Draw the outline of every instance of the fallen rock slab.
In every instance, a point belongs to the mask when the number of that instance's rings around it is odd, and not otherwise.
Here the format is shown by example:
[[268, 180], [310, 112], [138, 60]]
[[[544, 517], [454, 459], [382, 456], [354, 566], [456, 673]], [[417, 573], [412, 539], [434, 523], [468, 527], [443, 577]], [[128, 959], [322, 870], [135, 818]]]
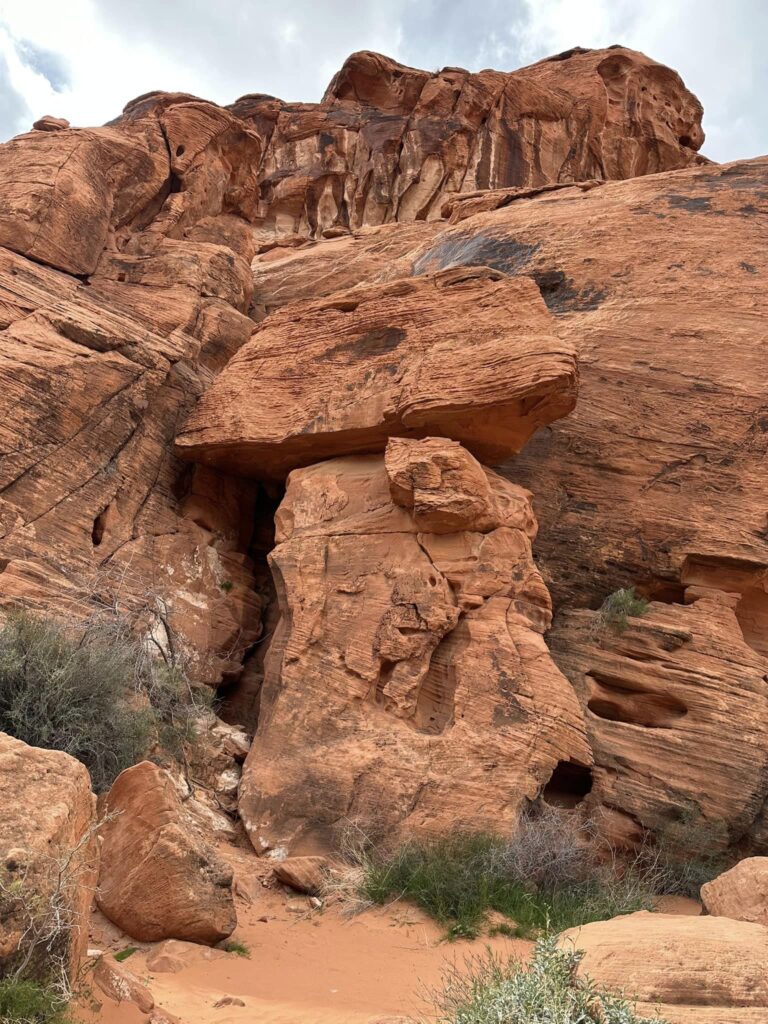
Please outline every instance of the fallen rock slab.
[[702, 901], [708, 914], [743, 921], [753, 922], [768, 926], [768, 857], [750, 857], [742, 860], [733, 867], [702, 887], [701, 892]]
[[578, 970], [600, 986], [637, 1000], [639, 1009], [649, 1014], [656, 1012], [671, 1024], [763, 1024], [768, 1018], [768, 929], [756, 923], [738, 922], [724, 918], [680, 916], [641, 912], [568, 930], [560, 936], [560, 945], [571, 945], [585, 953]]
[[302, 856], [288, 858], [275, 864], [273, 873], [277, 880], [295, 890], [310, 895], [317, 895], [322, 891], [328, 866], [326, 858], [319, 856]]
[[110, 999], [118, 1003], [127, 1002], [133, 1003], [144, 1013], [148, 1013], [154, 1009], [154, 998], [151, 992], [135, 975], [109, 956], [103, 956], [98, 961], [93, 973], [93, 979], [100, 990]]
[[149, 762], [143, 762], [124, 771], [114, 783], [105, 801], [105, 813], [112, 816], [102, 828], [103, 843], [97, 902], [103, 913], [135, 940], [151, 942], [172, 938], [211, 945], [230, 935], [237, 924], [232, 889], [233, 871], [203, 840], [189, 815], [185, 811], [169, 773]]
[[333, 456], [381, 450], [392, 435], [420, 438], [432, 434], [459, 440], [479, 458], [492, 463], [517, 452], [535, 430], [571, 412], [577, 397], [577, 369], [572, 347], [562, 344], [536, 284], [528, 278], [513, 280], [498, 272], [476, 267], [356, 289], [307, 304], [287, 307], [270, 316], [224, 369], [200, 401], [176, 439], [176, 451], [183, 457], [250, 477], [281, 477], [293, 468]]

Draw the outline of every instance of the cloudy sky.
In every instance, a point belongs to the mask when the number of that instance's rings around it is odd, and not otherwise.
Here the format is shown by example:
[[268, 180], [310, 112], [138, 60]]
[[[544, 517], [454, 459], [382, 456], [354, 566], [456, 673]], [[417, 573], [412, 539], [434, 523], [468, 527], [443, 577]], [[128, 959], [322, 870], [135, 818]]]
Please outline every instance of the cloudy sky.
[[575, 45], [600, 47], [622, 42], [676, 68], [705, 105], [706, 155], [722, 161], [768, 153], [768, 119], [764, 110], [768, 88], [768, 0], [545, 0], [35, 0], [0, 0], [0, 139], [27, 129], [35, 118], [45, 113], [66, 117], [75, 125], [95, 125], [114, 117], [129, 99], [153, 89], [188, 91], [224, 104], [247, 92], [267, 92], [287, 100], [317, 100], [346, 55], [357, 49], [375, 49], [413, 66], [434, 70], [445, 65], [510, 70]]

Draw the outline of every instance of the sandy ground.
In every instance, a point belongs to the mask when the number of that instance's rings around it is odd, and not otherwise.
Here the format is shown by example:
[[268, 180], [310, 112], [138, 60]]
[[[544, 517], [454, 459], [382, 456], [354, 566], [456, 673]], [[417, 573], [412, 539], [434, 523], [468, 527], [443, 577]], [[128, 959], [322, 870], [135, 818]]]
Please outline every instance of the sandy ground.
[[[308, 900], [274, 883], [269, 862], [233, 847], [225, 853], [236, 869], [238, 926], [231, 939], [247, 947], [249, 956], [192, 946], [185, 951], [186, 967], [177, 973], [152, 972], [147, 963], [156, 947], [131, 941], [97, 912], [93, 915], [90, 945], [109, 956], [132, 945], [139, 948], [123, 965], [150, 988], [157, 1006], [175, 1015], [184, 1024], [398, 1024], [402, 1018], [428, 1019], [434, 1014], [429, 992], [439, 986], [443, 972], [453, 964], [463, 969], [467, 958], [491, 948], [498, 955], [527, 959], [533, 943], [501, 936], [454, 943], [444, 942], [442, 930], [419, 910], [403, 902], [350, 916], [342, 903], [315, 909]], [[132, 1004], [111, 1002], [86, 980], [76, 1019], [88, 1024], [145, 1024], [147, 1017]], [[701, 913], [698, 902], [667, 896], [658, 908], [667, 913]], [[231, 996], [245, 1005], [214, 1005]]]
[[[442, 973], [451, 963], [462, 965], [469, 954], [481, 952], [488, 946], [504, 956], [527, 957], [532, 943], [498, 936], [473, 942], [445, 943], [442, 930], [416, 908], [400, 903], [350, 916], [337, 905], [314, 911], [308, 900], [279, 887], [264, 888], [256, 876], [247, 887], [253, 902], [238, 898], [238, 927], [231, 939], [249, 947], [249, 957], [227, 953], [209, 961], [193, 955], [188, 966], [178, 973], [151, 973], [146, 962], [154, 947], [135, 943], [118, 932], [98, 913], [94, 917], [90, 944], [110, 955], [132, 944], [140, 947], [123, 965], [150, 987], [157, 1006], [169, 1011], [186, 1024], [366, 1024], [381, 1018], [430, 1016], [429, 990], [439, 985]], [[92, 996], [101, 1006], [81, 1000], [79, 1020], [104, 1024], [141, 1024], [147, 1020], [133, 1005], [112, 1003], [92, 988]], [[241, 999], [245, 1006], [214, 1006], [227, 996]], [[238, 877], [253, 865], [251, 858], [238, 864]], [[255, 860], [263, 878], [271, 873], [263, 861]]]

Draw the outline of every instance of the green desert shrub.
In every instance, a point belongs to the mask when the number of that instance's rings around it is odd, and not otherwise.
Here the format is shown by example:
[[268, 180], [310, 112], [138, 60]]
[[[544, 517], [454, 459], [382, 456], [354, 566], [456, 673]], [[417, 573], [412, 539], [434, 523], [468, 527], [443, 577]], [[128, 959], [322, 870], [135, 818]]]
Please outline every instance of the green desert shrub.
[[401, 897], [418, 905], [445, 927], [450, 938], [472, 938], [484, 927], [489, 910], [498, 913], [513, 921], [517, 935], [531, 936], [653, 907], [654, 898], [653, 883], [632, 865], [624, 865], [620, 871], [597, 860], [585, 826], [559, 808], [543, 808], [538, 814], [525, 814], [515, 835], [509, 838], [485, 834], [459, 834], [424, 842], [409, 842], [388, 853], [375, 850], [364, 851], [360, 859], [358, 894], [363, 900], [380, 905]]
[[4, 1024], [70, 1024], [70, 1019], [67, 1014], [67, 1006], [55, 990], [47, 988], [35, 982], [13, 978], [0, 979], [0, 1021]]
[[72, 627], [22, 611], [12, 613], [0, 628], [0, 730], [31, 745], [65, 751], [84, 763], [89, 769], [95, 791], [104, 791], [122, 770], [144, 758], [157, 744], [175, 754], [192, 733], [192, 724], [200, 709], [200, 698], [178, 670], [154, 662], [121, 625], [113, 622], [89, 622]]
[[727, 827], [721, 822], [706, 822], [697, 806], [691, 803], [680, 812], [678, 819], [659, 831], [654, 842], [645, 846], [639, 856], [645, 865], [652, 865], [658, 878], [658, 890], [661, 895], [679, 895], [699, 900], [701, 887], [732, 866], [737, 858], [728, 847]]
[[624, 632], [628, 626], [628, 618], [643, 616], [648, 609], [648, 602], [635, 594], [634, 588], [622, 588], [611, 594], [605, 599], [598, 612], [598, 620], [601, 627], [609, 627], [619, 633]]
[[583, 954], [575, 950], [558, 948], [554, 938], [549, 937], [538, 940], [528, 965], [512, 960], [503, 960], [488, 954], [468, 961], [463, 968], [452, 966], [444, 976], [443, 989], [431, 995], [438, 1011], [437, 1024], [663, 1024], [658, 1018], [639, 1017], [630, 1001], [619, 995], [606, 992], [575, 973]]

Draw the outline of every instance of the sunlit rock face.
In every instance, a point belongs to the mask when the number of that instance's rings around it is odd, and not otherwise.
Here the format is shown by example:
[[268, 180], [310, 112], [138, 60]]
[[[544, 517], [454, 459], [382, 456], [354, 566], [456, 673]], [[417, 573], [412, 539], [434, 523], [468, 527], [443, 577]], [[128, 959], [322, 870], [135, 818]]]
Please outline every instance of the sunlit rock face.
[[587, 772], [591, 759], [577, 696], [551, 659], [542, 635], [550, 621], [550, 598], [532, 559], [531, 543], [536, 527], [528, 493], [481, 466], [457, 442], [439, 438], [412, 440], [394, 438], [383, 456], [342, 457], [292, 472], [277, 518], [278, 543], [271, 557], [282, 617], [269, 653], [258, 732], [247, 761], [240, 790], [240, 812], [256, 849], [332, 843], [335, 830], [350, 820], [388, 834], [437, 834], [456, 828], [501, 830], [512, 827], [522, 806], [540, 794], [561, 762], [571, 762]]

